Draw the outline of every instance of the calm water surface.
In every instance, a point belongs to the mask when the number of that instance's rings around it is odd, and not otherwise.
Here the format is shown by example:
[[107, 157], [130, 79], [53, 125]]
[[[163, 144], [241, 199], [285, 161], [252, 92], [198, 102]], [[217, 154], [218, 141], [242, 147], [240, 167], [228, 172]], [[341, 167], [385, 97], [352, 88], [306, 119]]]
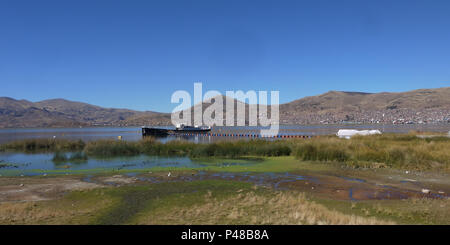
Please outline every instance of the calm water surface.
[[[44, 128], [22, 129], [0, 129], [0, 144], [16, 140], [34, 138], [50, 138], [79, 139], [87, 141], [102, 139], [116, 139], [119, 135], [124, 140], [136, 141], [142, 139], [140, 127], [94, 127], [92, 128]], [[385, 133], [406, 133], [412, 130], [424, 131], [445, 132], [450, 131], [450, 124], [432, 125], [381, 125], [373, 124], [369, 125], [350, 124], [346, 125], [280, 125], [280, 135], [318, 135], [335, 134], [340, 129], [378, 129]], [[248, 133], [257, 134], [262, 127], [254, 127], [244, 126], [242, 127], [214, 127], [211, 133]], [[227, 137], [182, 136], [184, 139], [196, 142], [211, 142], [217, 139], [223, 139]], [[170, 136], [165, 138], [160, 138], [161, 141], [180, 139], [180, 137]]]
[[[258, 163], [258, 159], [235, 160], [231, 159], [198, 159], [194, 160], [187, 157], [170, 157], [150, 156], [144, 155], [124, 157], [104, 158], [90, 158], [84, 161], [74, 161], [54, 162], [53, 159], [54, 154], [32, 154], [4, 152], [0, 154], [0, 175], [4, 176], [33, 175], [41, 175], [44, 173], [69, 173], [74, 170], [101, 170], [144, 169], [158, 167], [176, 167], [195, 168], [204, 167], [212, 164], [221, 166], [244, 165]], [[72, 153], [64, 153], [69, 157]]]

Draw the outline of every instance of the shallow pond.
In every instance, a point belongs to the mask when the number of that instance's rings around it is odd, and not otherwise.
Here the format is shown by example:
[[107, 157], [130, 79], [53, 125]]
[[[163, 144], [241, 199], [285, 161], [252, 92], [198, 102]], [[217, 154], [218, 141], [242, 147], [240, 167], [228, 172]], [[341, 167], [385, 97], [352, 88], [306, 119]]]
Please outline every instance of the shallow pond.
[[[140, 155], [136, 156], [105, 158], [89, 158], [85, 160], [77, 160], [53, 161], [54, 153], [42, 154], [6, 153], [0, 153], [0, 175], [6, 176], [7, 175], [32, 175], [41, 174], [44, 172], [69, 172], [72, 170], [91, 170], [98, 169], [111, 170], [134, 169], [144, 169], [158, 167], [177, 167], [198, 168], [213, 165], [222, 165], [226, 166], [239, 165], [246, 165], [255, 163], [260, 160], [257, 159], [242, 160], [244, 159], [234, 160], [230, 159], [224, 160], [217, 159], [213, 160], [197, 159], [191, 159], [187, 157], [167, 157]], [[74, 153], [64, 153], [69, 158]]]

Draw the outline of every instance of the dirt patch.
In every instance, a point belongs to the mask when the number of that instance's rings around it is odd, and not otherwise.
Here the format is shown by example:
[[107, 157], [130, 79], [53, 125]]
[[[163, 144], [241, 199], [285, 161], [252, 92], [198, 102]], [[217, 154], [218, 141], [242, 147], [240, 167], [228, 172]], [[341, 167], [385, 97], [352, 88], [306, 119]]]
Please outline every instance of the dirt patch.
[[126, 184], [130, 184], [134, 183], [139, 180], [138, 179], [134, 177], [130, 177], [121, 175], [116, 175], [109, 177], [104, 177], [96, 179], [101, 182], [114, 184], [115, 185]]
[[49, 200], [61, 197], [63, 195], [68, 192], [78, 190], [84, 190], [103, 187], [112, 186], [118, 187], [119, 186], [133, 184], [137, 182], [138, 178], [131, 176], [118, 175], [108, 176], [97, 176], [77, 177], [68, 175], [70, 176], [34, 177], [6, 177], [0, 178], [0, 202], [35, 201]]
[[60, 197], [65, 193], [69, 191], [90, 189], [102, 187], [102, 185], [95, 183], [88, 183], [72, 177], [64, 177], [34, 178], [25, 178], [3, 178], [0, 187], [0, 202], [23, 201], [37, 201], [54, 199]]

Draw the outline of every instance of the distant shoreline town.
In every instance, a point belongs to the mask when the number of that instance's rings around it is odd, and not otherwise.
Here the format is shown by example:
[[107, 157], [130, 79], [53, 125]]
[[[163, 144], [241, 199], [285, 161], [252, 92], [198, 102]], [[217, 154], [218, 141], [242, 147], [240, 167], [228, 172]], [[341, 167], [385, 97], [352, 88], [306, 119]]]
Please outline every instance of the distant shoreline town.
[[450, 110], [433, 109], [419, 110], [406, 109], [396, 109], [377, 111], [368, 111], [354, 112], [346, 114], [338, 114], [328, 113], [320, 115], [321, 114], [312, 114], [286, 119], [281, 118], [280, 123], [283, 124], [347, 124], [351, 123], [360, 124], [443, 124], [450, 123]]

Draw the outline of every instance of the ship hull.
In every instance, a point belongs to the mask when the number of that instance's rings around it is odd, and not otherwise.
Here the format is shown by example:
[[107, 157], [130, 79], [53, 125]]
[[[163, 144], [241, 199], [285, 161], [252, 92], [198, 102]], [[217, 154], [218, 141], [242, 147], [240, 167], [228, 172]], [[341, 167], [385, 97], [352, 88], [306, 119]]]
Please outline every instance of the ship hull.
[[181, 134], [190, 133], [196, 134], [205, 133], [206, 133], [212, 130], [211, 129], [197, 128], [181, 129], [177, 129], [173, 130], [169, 129], [151, 128], [143, 127], [142, 130], [142, 135], [145, 136], [164, 136]]
[[153, 128], [142, 128], [142, 135], [145, 136], [165, 136], [169, 135], [169, 130], [165, 129]]

